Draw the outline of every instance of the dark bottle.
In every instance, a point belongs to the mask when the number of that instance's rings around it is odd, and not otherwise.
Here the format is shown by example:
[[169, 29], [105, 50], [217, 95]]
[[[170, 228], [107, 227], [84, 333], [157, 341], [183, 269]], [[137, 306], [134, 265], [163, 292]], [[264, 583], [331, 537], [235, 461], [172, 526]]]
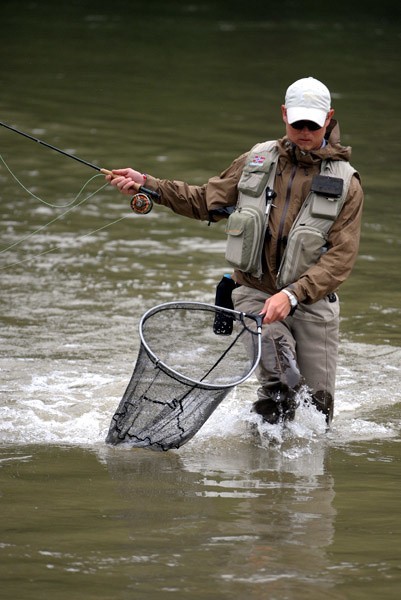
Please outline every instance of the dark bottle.
[[[215, 305], [225, 309], [232, 309], [234, 308], [231, 296], [233, 289], [235, 289], [236, 285], [230, 274], [225, 274], [218, 284], [216, 288]], [[225, 311], [217, 311], [214, 319], [213, 328], [214, 333], [218, 335], [231, 335], [233, 327], [234, 318]]]

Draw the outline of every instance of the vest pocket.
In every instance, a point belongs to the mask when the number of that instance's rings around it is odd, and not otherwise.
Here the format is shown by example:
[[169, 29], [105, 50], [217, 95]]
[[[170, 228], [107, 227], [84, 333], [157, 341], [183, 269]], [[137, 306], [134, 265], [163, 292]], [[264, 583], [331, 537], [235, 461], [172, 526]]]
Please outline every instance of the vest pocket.
[[313, 265], [317, 263], [324, 250], [323, 250], [327, 240], [325, 235], [320, 231], [308, 226], [299, 226], [290, 234], [277, 278], [277, 287], [280, 289], [294, 282]]
[[313, 200], [311, 208], [311, 213], [312, 217], [317, 218], [327, 219], [333, 221], [337, 218], [339, 212], [339, 208], [340, 204], [337, 198], [332, 198], [320, 196], [316, 194]]
[[229, 216], [226, 226], [226, 232], [228, 236], [225, 258], [230, 265], [235, 268], [247, 273], [260, 274], [261, 262], [261, 244], [263, 240], [264, 220], [264, 216], [260, 211], [253, 207], [242, 207]]
[[268, 170], [247, 170], [247, 167], [245, 167], [238, 184], [238, 190], [245, 194], [254, 198], [256, 198], [260, 196], [265, 188], [269, 179], [271, 168], [270, 164]]

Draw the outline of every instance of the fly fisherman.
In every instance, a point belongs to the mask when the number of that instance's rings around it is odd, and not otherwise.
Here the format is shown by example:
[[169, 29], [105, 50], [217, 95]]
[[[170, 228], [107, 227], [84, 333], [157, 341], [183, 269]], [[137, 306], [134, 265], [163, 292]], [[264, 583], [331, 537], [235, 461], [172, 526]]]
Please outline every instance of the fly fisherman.
[[201, 186], [193, 186], [180, 181], [158, 179], [129, 168], [115, 170], [106, 179], [123, 193], [132, 195], [141, 185], [161, 195], [157, 202], [184, 216], [213, 222], [228, 217], [226, 229], [228, 236], [226, 259], [234, 268], [233, 278], [237, 285], [232, 294], [235, 310], [263, 314], [262, 358], [256, 372], [260, 385], [253, 409], [270, 423], [293, 419], [297, 405], [296, 393], [303, 386], [309, 387], [312, 403], [325, 414], [327, 423], [332, 421], [339, 336], [339, 300], [336, 291], [350, 274], [358, 252], [363, 196], [359, 175], [349, 164], [351, 149], [340, 144], [339, 130], [331, 104], [330, 92], [324, 84], [311, 77], [298, 80], [288, 88], [281, 110], [286, 129], [286, 136], [279, 140], [260, 143], [237, 159], [222, 173]]

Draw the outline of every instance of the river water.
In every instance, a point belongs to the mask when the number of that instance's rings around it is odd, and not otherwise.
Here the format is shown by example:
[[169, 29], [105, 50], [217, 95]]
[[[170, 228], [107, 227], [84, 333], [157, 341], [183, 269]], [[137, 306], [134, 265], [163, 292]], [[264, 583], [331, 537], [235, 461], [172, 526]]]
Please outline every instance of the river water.
[[159, 176], [199, 184], [225, 168], [233, 158], [259, 141], [283, 135], [279, 106], [288, 83], [311, 74], [329, 84], [342, 130], [342, 142], [353, 146], [353, 164], [361, 173], [366, 199], [360, 254], [352, 276], [342, 289], [342, 337], [334, 423], [327, 435], [320, 415], [305, 406], [285, 432], [278, 427], [255, 427], [250, 410], [257, 384], [252, 378], [229, 395], [188, 445], [166, 453], [107, 446], [104, 442], [112, 415], [130, 378], [139, 347], [138, 321], [147, 308], [168, 300], [214, 301], [214, 288], [225, 269], [223, 227], [189, 221], [158, 207], [144, 217], [130, 212], [127, 199], [103, 184], [96, 171], [0, 127], [1, 237], [0, 260], [1, 293], [0, 552], [1, 596], [4, 600], [168, 598], [343, 599], [398, 599], [401, 581], [400, 448], [401, 357], [400, 214], [396, 208], [401, 180], [398, 166], [400, 81], [399, 77], [400, 17], [398, 4], [353, 6], [323, 7], [319, 15], [307, 1], [299, 18], [292, 2], [283, 1], [278, 8], [264, 1], [245, 7], [236, 2], [71, 2], [26, 1], [1, 3], [1, 121], [105, 168], [132, 166]]

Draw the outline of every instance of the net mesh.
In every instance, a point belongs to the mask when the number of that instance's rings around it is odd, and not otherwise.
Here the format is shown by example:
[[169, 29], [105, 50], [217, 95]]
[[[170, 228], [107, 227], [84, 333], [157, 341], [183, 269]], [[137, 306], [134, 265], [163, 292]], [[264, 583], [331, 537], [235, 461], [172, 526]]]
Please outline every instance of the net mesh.
[[256, 367], [260, 357], [260, 317], [201, 303], [187, 302], [174, 302], [160, 305], [145, 313], [141, 320], [139, 330], [141, 342], [138, 357], [132, 377], [111, 422], [106, 442], [112, 444], [127, 443], [135, 447], [145, 447], [156, 450], [166, 450], [180, 447], [196, 433], [232, 388], [246, 380]]

